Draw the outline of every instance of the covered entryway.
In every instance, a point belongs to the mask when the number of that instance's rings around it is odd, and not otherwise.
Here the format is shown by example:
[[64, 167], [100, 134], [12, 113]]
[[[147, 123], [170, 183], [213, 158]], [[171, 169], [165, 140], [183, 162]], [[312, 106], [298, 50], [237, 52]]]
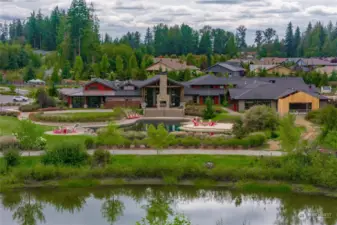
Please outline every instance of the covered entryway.
[[89, 108], [100, 108], [101, 104], [101, 97], [97, 96], [89, 96], [91, 97], [87, 97], [88, 107]]
[[312, 103], [289, 103], [289, 112], [292, 113], [306, 113], [311, 111], [312, 109]]

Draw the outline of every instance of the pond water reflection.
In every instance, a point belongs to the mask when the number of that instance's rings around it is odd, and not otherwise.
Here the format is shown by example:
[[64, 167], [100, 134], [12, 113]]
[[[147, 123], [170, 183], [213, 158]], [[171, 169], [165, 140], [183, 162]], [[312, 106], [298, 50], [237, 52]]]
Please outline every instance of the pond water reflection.
[[270, 225], [274, 224], [281, 225], [312, 224], [337, 225], [337, 199], [324, 197], [292, 194], [245, 193], [220, 189], [198, 189], [190, 187], [172, 188], [165, 187], [123, 186], [124, 187], [88, 189], [38, 189], [0, 194], [0, 225], [38, 225], [42, 224], [55, 225], [106, 225], [110, 224], [123, 225], [134, 225], [144, 217], [154, 224], [162, 225], [161, 221], [172, 218], [175, 213], [182, 213], [190, 219], [193, 225], [241, 225], [245, 224], [256, 225]]

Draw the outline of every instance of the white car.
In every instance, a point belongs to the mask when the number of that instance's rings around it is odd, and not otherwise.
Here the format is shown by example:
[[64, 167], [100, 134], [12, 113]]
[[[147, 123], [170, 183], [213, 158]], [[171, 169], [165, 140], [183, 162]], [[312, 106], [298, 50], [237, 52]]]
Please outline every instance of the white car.
[[28, 98], [23, 96], [15, 96], [14, 98], [13, 96], [13, 101], [16, 102], [27, 102], [28, 100]]

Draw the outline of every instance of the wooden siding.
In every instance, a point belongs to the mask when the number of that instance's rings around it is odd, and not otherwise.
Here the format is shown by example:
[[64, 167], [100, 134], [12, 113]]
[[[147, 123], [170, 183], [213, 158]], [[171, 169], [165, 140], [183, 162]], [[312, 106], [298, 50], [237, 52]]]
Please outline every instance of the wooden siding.
[[319, 109], [320, 102], [319, 98], [314, 97], [306, 93], [302, 92], [297, 92], [297, 93], [290, 95], [284, 98], [279, 99], [278, 102], [278, 111], [280, 115], [284, 115], [288, 113], [289, 113], [289, 104], [292, 103], [311, 103], [312, 105], [312, 110], [316, 110]]
[[292, 72], [292, 70], [288, 68], [282, 66], [278, 66], [276, 67], [269, 70], [268, 69], [268, 73], [277, 73], [281, 75], [290, 75]]

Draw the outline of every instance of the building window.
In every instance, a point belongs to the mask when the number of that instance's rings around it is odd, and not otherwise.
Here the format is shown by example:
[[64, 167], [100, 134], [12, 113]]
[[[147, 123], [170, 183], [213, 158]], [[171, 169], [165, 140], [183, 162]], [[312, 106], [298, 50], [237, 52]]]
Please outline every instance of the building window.
[[248, 100], [246, 101], [245, 102], [245, 110], [247, 110], [256, 105], [265, 105], [271, 107], [271, 101], [269, 100]]
[[198, 96], [193, 96], [193, 103], [196, 104], [197, 104], [197, 100]]

